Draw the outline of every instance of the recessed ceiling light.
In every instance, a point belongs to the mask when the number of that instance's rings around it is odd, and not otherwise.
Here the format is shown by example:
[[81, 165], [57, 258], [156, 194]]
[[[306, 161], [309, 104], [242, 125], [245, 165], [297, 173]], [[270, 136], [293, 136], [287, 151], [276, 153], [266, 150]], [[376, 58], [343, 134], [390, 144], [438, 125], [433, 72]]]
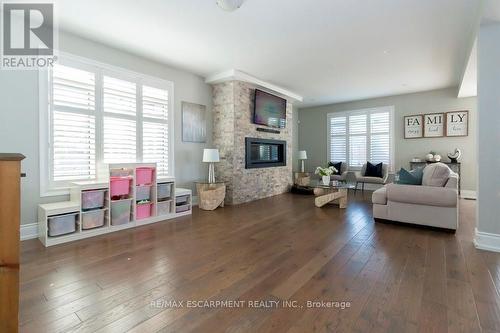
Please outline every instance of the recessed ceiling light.
[[242, 6], [242, 5], [245, 0], [216, 0], [216, 4], [221, 8], [226, 11], [230, 11], [230, 12], [234, 11]]
[[387, 55], [391, 52], [388, 50], [384, 50], [383, 53]]

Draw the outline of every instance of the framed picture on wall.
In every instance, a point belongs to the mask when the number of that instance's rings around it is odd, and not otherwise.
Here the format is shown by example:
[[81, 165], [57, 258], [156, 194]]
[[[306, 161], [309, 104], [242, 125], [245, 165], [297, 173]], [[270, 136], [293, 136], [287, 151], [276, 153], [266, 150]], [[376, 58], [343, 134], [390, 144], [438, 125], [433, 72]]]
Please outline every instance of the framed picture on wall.
[[424, 137], [423, 136], [423, 116], [421, 115], [412, 115], [408, 116], [404, 116], [404, 135], [405, 139], [420, 138]]
[[182, 101], [181, 105], [182, 113], [182, 142], [191, 142], [202, 143], [206, 142], [206, 106], [198, 104]]
[[468, 136], [469, 112], [467, 111], [455, 111], [453, 112], [446, 112], [446, 136], [451, 137]]
[[444, 135], [445, 117], [445, 113], [434, 113], [432, 114], [424, 114], [424, 137], [428, 138], [431, 137], [443, 137]]

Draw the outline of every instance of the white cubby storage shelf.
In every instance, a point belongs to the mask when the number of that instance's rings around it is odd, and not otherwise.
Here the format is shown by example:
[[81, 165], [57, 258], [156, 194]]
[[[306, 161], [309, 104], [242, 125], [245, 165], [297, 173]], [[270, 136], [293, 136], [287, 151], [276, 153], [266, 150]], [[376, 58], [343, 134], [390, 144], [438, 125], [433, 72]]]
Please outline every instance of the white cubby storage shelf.
[[[46, 246], [51, 246], [131, 228], [192, 214], [192, 194], [190, 189], [176, 188], [174, 177], [156, 177], [156, 163], [132, 163], [130, 164], [109, 164], [109, 178], [103, 180], [74, 182], [70, 192], [70, 201], [45, 204], [40, 204], [38, 209], [39, 229], [39, 239]], [[53, 220], [54, 216], [64, 216], [73, 215], [73, 220], [76, 225], [74, 232], [57, 236], [49, 236], [49, 220]], [[112, 195], [111, 183], [114, 176], [123, 179], [128, 179], [128, 194], [117, 196]], [[104, 211], [104, 223], [97, 223], [95, 228], [82, 226], [82, 216], [94, 212], [93, 216], [102, 216], [97, 210]], [[145, 168], [152, 170], [152, 176], [148, 184], [137, 184], [137, 170], [145, 171]], [[149, 214], [138, 216], [138, 207], [141, 203], [149, 206]], [[182, 212], [177, 213], [179, 210], [176, 198], [181, 198], [184, 204]], [[124, 209], [130, 204], [130, 211], [126, 217], [128, 210]], [[124, 216], [118, 216], [120, 211], [125, 212]], [[100, 202], [102, 193], [104, 193], [104, 199]], [[85, 197], [85, 205], [83, 197], [89, 195], [93, 197]], [[72, 221], [69, 218], [61, 221]]]

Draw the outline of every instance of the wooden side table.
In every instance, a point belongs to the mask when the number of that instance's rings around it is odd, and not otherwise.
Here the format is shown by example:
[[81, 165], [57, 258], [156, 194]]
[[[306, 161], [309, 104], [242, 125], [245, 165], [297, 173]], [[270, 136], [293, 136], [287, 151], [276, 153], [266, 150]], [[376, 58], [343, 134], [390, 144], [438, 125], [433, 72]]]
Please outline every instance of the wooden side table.
[[310, 173], [308, 172], [294, 172], [294, 184], [301, 186], [307, 186], [309, 185], [311, 180]]
[[198, 195], [198, 205], [200, 209], [207, 210], [214, 210], [219, 207], [224, 207], [224, 202], [226, 191], [226, 186], [224, 182], [209, 183], [207, 182], [195, 182]]

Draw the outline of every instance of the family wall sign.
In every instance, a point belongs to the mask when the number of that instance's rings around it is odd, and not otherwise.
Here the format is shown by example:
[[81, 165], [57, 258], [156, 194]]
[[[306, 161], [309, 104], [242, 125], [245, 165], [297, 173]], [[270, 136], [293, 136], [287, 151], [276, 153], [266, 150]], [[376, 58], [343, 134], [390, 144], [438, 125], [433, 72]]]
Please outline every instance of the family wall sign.
[[454, 111], [452, 112], [436, 113], [404, 116], [404, 131], [405, 139], [420, 138], [447, 137], [455, 137], [466, 136], [468, 135], [469, 115], [469, 111]]

